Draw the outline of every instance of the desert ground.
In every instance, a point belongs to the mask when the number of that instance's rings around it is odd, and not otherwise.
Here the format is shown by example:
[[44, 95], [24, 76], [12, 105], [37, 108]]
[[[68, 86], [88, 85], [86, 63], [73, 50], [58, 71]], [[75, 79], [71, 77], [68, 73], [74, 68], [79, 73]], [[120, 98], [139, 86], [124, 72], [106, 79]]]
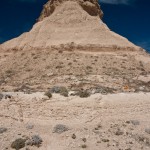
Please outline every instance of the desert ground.
[[[75, 96], [64, 97], [59, 94], [53, 94], [50, 99], [41, 92], [30, 94], [24, 94], [20, 92], [18, 93], [2, 93], [6, 96], [11, 95], [11, 98], [3, 98], [0, 102], [0, 115], [1, 119], [0, 126], [0, 140], [1, 142], [0, 149], [4, 150], [7, 149], [11, 149], [11, 145], [15, 140], [20, 138], [26, 140], [24, 150], [28, 149], [33, 150], [37, 149], [42, 150], [70, 150], [74, 149], [77, 150], [81, 149], [96, 150], [102, 149], [115, 150], [150, 150], [150, 98], [150, 94], [141, 92], [139, 93], [124, 93], [103, 95], [101, 94], [94, 94], [87, 98], [82, 98]], [[38, 136], [37, 142], [34, 146], [27, 143], [33, 136]], [[5, 129], [2, 133], [2, 128]], [[42, 141], [38, 143], [41, 139]]]
[[69, 51], [61, 51], [57, 50], [51, 51], [47, 50], [43, 51], [27, 51], [26, 53], [22, 51], [9, 52], [5, 54], [1, 53], [1, 60], [0, 64], [1, 68], [1, 74], [0, 114], [0, 149], [4, 150], [9, 149], [38, 150], [70, 150], [74, 149], [105, 150], [149, 150], [150, 148], [150, 88], [149, 55], [144, 52], [139, 53], [133, 52], [109, 52]]

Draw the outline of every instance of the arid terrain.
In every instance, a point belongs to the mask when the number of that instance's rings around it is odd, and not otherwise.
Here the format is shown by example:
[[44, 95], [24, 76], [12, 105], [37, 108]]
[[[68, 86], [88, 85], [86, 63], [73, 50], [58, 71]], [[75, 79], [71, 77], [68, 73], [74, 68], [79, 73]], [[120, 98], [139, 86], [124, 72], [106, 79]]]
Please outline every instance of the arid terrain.
[[89, 0], [85, 1], [79, 0], [49, 0], [44, 6], [38, 21], [29, 32], [25, 33], [18, 37], [0, 45], [0, 120], [0, 150], [10, 150], [14, 149], [31, 150], [78, 150], [82, 149], [93, 150], [150, 150], [150, 55], [143, 49], [130, 42], [125, 38], [111, 31], [102, 20], [103, 13], [99, 5], [97, 0]]
[[0, 115], [1, 119], [0, 126], [7, 129], [4, 133], [0, 133], [1, 149], [10, 149], [12, 142], [19, 138], [29, 140], [32, 136], [37, 135], [41, 137], [43, 141], [38, 149], [36, 143], [35, 146], [27, 145], [25, 149], [36, 150], [34, 149], [47, 150], [70, 150], [74, 149], [76, 150], [80, 149], [97, 150], [101, 149], [116, 150], [150, 150], [150, 103], [149, 99], [150, 95], [149, 93], [142, 93], [132, 94], [126, 93], [103, 95], [99, 94], [95, 94], [88, 98], [80, 98], [76, 96], [70, 96], [66, 98], [55, 93], [52, 98], [48, 99], [43, 93], [38, 93], [28, 94], [16, 93], [9, 99], [2, 99], [0, 107]]

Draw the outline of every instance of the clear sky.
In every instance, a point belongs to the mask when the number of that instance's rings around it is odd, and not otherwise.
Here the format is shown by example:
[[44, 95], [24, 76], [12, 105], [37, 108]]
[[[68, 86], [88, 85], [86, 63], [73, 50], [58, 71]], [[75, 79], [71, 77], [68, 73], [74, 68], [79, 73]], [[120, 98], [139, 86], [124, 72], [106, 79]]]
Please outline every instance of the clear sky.
[[[99, 0], [101, 7], [104, 12], [104, 16], [103, 20], [108, 26], [111, 30], [122, 35], [127, 38], [134, 43], [144, 48], [150, 52], [150, 0]], [[43, 4], [47, 2], [47, 0], [0, 0], [0, 43], [4, 43], [3, 42], [18, 36], [22, 33], [30, 30], [38, 17], [42, 9]]]

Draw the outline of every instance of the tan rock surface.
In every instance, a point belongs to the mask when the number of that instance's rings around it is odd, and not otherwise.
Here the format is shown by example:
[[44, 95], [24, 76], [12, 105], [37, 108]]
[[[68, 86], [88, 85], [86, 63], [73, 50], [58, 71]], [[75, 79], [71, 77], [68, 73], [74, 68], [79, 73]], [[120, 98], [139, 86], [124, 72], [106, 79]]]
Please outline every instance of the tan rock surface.
[[[108, 49], [130, 49], [135, 50], [135, 49], [139, 50], [139, 48], [130, 42], [126, 39], [111, 31], [108, 28], [102, 21], [99, 16], [103, 15], [99, 6], [95, 1], [91, 3], [90, 1], [83, 2], [80, 4], [79, 1], [70, 1], [66, 0], [60, 3], [55, 0], [53, 1], [49, 1], [45, 7], [49, 7], [44, 9], [39, 20], [42, 20], [36, 23], [33, 27], [30, 32], [22, 34], [20, 37], [11, 40], [1, 45], [1, 49], [5, 50], [12, 49], [41, 49], [50, 48], [54, 46], [60, 47], [63, 43], [63, 45], [73, 44], [73, 47], [77, 49], [87, 46], [89, 48], [94, 47], [96, 51], [100, 51], [104, 48]], [[91, 11], [97, 9], [97, 14], [93, 15], [84, 10], [84, 6], [88, 5], [87, 6], [91, 5], [91, 7], [94, 5], [94, 8], [89, 8]], [[53, 5], [56, 5], [55, 10], [50, 14], [48, 8], [51, 8], [50, 2], [53, 2]], [[48, 15], [44, 13], [48, 11]], [[83, 7], [81, 5], [84, 4]]]

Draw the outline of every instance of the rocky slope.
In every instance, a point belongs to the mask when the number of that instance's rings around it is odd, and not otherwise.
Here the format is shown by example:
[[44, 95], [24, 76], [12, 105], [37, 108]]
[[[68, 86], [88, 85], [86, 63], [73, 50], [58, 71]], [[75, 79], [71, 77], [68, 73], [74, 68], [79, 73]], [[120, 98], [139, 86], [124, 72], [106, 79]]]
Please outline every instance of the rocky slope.
[[[96, 0], [89, 1], [59, 0], [51, 0], [45, 5], [38, 22], [33, 27], [30, 32], [22, 34], [20, 37], [11, 40], [5, 43], [0, 46], [0, 66], [1, 70], [0, 75], [0, 89], [3, 91], [11, 91], [20, 88], [24, 90], [22, 87], [29, 87], [37, 91], [43, 91], [55, 85], [63, 85], [69, 88], [69, 89], [96, 88], [100, 86], [114, 88], [114, 90], [120, 92], [124, 90], [124, 87], [128, 87], [126, 91], [139, 91], [140, 86], [143, 91], [150, 91], [149, 83], [150, 63], [149, 55], [145, 53], [142, 49], [136, 46], [123, 37], [109, 30], [107, 26], [101, 20], [103, 14]], [[53, 11], [50, 9], [55, 8]]]

